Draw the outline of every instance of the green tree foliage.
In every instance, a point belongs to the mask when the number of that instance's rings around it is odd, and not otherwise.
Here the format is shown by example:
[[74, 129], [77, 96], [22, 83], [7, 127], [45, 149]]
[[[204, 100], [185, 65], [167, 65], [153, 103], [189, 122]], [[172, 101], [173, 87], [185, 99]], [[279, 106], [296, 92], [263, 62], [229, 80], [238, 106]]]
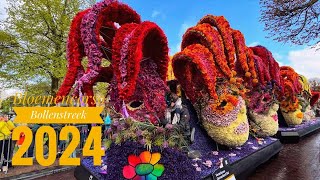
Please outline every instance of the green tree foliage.
[[33, 84], [29, 84], [29, 85], [25, 87], [25, 91], [28, 93], [28, 96], [48, 96], [52, 94], [50, 94], [51, 92], [51, 88], [49, 84], [45, 82], [37, 82]]
[[[6, 85], [23, 88], [27, 87], [27, 84], [33, 84], [38, 81], [43, 82], [37, 87], [45, 87], [42, 85], [47, 84], [50, 88], [50, 94], [55, 95], [59, 85], [65, 74], [66, 70], [66, 43], [71, 21], [76, 13], [94, 3], [96, 1], [72, 0], [7, 0], [9, 5], [7, 10], [8, 18], [2, 24], [3, 29], [0, 32], [0, 78], [7, 82]], [[43, 91], [47, 91], [46, 87]]]
[[7, 113], [11, 111], [13, 109], [11, 109], [13, 104], [14, 98], [14, 96], [9, 96], [11, 97], [8, 97], [4, 100], [1, 102], [0, 103], [0, 109], [2, 113]]

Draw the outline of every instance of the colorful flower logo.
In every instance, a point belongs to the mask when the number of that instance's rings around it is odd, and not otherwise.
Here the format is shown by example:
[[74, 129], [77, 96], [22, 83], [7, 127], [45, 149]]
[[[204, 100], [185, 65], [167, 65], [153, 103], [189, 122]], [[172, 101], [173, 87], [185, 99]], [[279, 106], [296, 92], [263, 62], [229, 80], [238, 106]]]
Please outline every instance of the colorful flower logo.
[[158, 164], [159, 161], [161, 157], [161, 153], [152, 153], [152, 154], [148, 151], [143, 151], [139, 156], [139, 157], [135, 155], [129, 155], [128, 159], [129, 165], [124, 166], [123, 171], [123, 175], [126, 179], [139, 180], [157, 180], [158, 177], [162, 176], [163, 173], [165, 168], [162, 164]]

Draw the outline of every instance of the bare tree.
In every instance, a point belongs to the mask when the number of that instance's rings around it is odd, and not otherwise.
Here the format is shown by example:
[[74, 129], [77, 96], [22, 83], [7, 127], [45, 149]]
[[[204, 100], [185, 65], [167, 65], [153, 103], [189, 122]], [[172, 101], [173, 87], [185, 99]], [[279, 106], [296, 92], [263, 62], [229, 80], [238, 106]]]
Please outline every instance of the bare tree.
[[319, 17], [320, 9], [320, 5], [319, 0], [260, 0], [261, 10], [261, 17], [260, 21], [265, 24], [265, 30], [269, 32], [268, 37], [272, 38], [277, 41], [287, 43], [287, 42], [299, 45], [306, 44], [316, 44], [320, 42], [319, 38], [320, 28]]

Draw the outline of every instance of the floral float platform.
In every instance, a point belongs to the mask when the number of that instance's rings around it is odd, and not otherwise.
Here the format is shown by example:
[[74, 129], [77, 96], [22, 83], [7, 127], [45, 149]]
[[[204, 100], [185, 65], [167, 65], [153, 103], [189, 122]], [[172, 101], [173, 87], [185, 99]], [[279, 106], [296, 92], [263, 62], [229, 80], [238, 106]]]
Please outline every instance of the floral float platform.
[[[93, 166], [93, 158], [85, 158], [81, 160], [81, 165], [76, 168], [75, 172], [75, 176], [78, 180], [92, 178], [92, 180], [100, 180], [127, 179], [124, 177], [128, 177], [139, 176], [148, 176], [159, 179], [176, 179], [177, 177], [188, 180], [196, 180], [209, 178], [219, 167], [222, 159], [228, 159], [233, 174], [238, 178], [244, 178], [248, 176], [247, 172], [253, 170], [258, 166], [272, 157], [277, 155], [282, 148], [280, 141], [274, 138], [269, 137], [263, 138], [255, 138], [250, 136], [244, 145], [232, 148], [217, 146], [215, 142], [209, 137], [204, 129], [199, 125], [199, 121], [193, 108], [189, 102], [189, 107], [191, 118], [191, 127], [195, 127], [195, 142], [189, 147], [193, 150], [197, 150], [201, 153], [201, 157], [193, 159], [190, 158], [176, 147], [171, 146], [173, 142], [163, 143], [159, 146], [152, 146], [150, 154], [147, 159], [141, 158], [142, 154], [147, 154], [148, 148], [139, 141], [135, 142], [131, 141], [125, 141], [118, 145], [113, 143], [110, 148], [106, 151], [106, 156], [102, 158], [107, 167], [107, 174], [101, 174], [101, 166]], [[142, 173], [137, 170], [137, 166], [142, 162], [147, 165], [146, 172]], [[161, 155], [155, 155], [160, 159], [157, 163], [152, 156], [155, 153]], [[125, 136], [119, 135], [121, 140]], [[124, 173], [127, 168], [131, 170]], [[160, 164], [155, 168], [156, 164]], [[154, 166], [153, 171], [151, 166]], [[149, 179], [146, 177], [145, 180]]]

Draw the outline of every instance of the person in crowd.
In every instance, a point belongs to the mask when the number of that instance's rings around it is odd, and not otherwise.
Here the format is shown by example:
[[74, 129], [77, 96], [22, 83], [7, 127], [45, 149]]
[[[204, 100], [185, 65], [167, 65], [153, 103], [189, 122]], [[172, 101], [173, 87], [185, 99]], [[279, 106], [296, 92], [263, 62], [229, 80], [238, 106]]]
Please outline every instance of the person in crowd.
[[320, 104], [318, 101], [317, 104], [315, 106], [315, 111], [316, 117], [320, 117]]
[[[171, 93], [168, 93], [166, 96], [167, 109], [166, 112], [166, 117], [163, 122], [163, 120], [162, 119], [162, 124], [164, 124], [166, 128], [175, 128], [177, 129], [183, 134], [184, 138], [189, 145], [194, 142], [195, 134], [195, 127], [191, 128], [190, 123], [190, 116], [189, 111], [186, 105], [187, 104], [186, 97], [185, 97], [183, 92], [179, 87], [174, 85], [177, 89], [173, 92], [171, 88]], [[196, 158], [201, 156], [201, 155], [200, 151], [196, 150], [194, 150], [189, 146], [183, 148], [183, 151], [191, 158]]]
[[62, 153], [65, 148], [65, 141], [60, 139], [60, 134], [61, 130], [63, 127], [63, 125], [59, 124], [52, 124], [49, 126], [53, 127], [56, 132], [57, 138], [58, 149], [57, 153], [57, 157], [61, 157]]
[[[30, 146], [29, 147], [28, 151], [27, 152], [27, 157], [34, 157], [35, 155], [34, 151], [35, 147], [35, 138], [37, 130], [42, 126], [38, 124], [29, 124], [29, 128], [30, 127], [33, 134], [33, 139]], [[49, 151], [48, 146], [48, 141], [46, 141], [44, 145], [44, 152], [43, 152], [45, 156]]]
[[34, 153], [35, 141], [35, 134], [38, 129], [39, 129], [40, 125], [36, 124], [29, 124], [29, 128], [30, 127], [33, 134], [33, 139], [31, 143], [27, 152], [27, 157], [33, 157]]
[[174, 93], [168, 93], [166, 97], [167, 106], [166, 115], [165, 119], [161, 123], [167, 127], [165, 128], [175, 128], [179, 130], [184, 136], [187, 142], [191, 144], [191, 136], [190, 121], [190, 117], [188, 109], [185, 105], [182, 104], [182, 101], [180, 97]]
[[10, 161], [9, 163], [10, 158], [11, 159], [13, 148], [11, 138], [10, 140], [12, 132], [15, 127], [14, 123], [10, 120], [9, 121], [8, 116], [3, 116], [1, 117], [0, 118], [0, 152], [4, 157], [4, 158], [0, 165], [1, 165], [2, 172], [3, 171], [7, 171], [7, 168], [12, 166]]

